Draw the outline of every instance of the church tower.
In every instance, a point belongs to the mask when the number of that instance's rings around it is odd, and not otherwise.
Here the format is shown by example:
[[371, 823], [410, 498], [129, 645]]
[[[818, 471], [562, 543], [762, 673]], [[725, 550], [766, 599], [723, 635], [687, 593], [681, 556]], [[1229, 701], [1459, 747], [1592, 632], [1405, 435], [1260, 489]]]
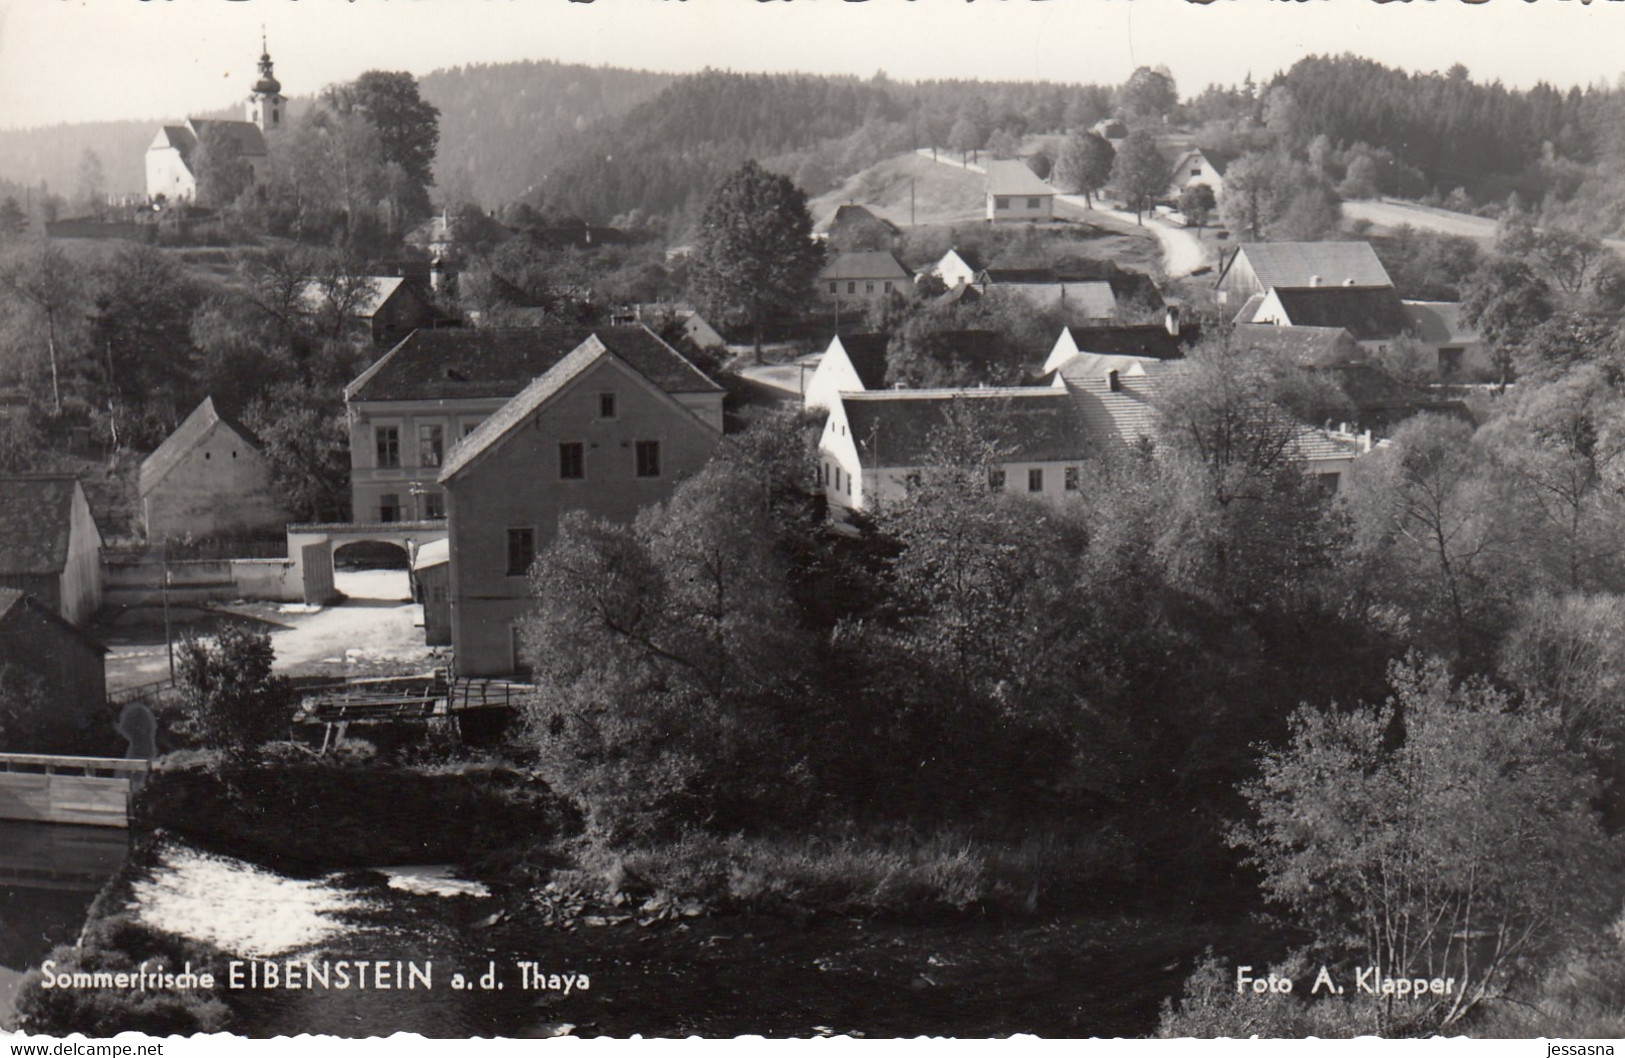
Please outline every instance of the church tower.
[[268, 133], [280, 129], [284, 120], [286, 100], [280, 92], [281, 85], [273, 75], [273, 66], [262, 30], [262, 54], [258, 63], [260, 75], [246, 104], [247, 120], [260, 128], [262, 132]]

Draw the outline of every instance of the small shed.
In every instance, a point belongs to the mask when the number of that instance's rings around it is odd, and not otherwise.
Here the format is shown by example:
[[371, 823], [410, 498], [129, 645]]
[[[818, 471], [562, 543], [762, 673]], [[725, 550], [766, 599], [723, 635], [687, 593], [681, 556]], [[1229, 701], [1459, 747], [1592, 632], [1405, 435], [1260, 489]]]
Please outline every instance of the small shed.
[[23, 704], [26, 713], [8, 723], [8, 730], [1, 735], [0, 750], [11, 752], [59, 752], [86, 748], [79, 734], [97, 723], [106, 707], [105, 648], [58, 615], [50, 607], [21, 590], [0, 587], [0, 692]]
[[450, 602], [450, 540], [443, 539], [423, 544], [412, 561], [412, 574], [415, 592], [423, 608], [425, 643], [430, 646], [450, 645], [452, 641]]

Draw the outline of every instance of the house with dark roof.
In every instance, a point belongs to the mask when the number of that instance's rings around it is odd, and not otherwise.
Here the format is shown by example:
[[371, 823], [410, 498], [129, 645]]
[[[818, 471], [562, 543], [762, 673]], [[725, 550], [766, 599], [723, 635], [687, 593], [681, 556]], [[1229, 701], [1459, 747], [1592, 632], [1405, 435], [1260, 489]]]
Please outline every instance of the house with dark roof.
[[723, 389], [645, 326], [618, 327], [561, 327], [417, 330], [405, 338], [348, 385], [344, 393], [349, 414], [353, 517], [362, 523], [444, 518], [447, 510], [438, 478], [452, 446], [594, 335], [613, 352], [703, 422], [721, 432]]
[[561, 514], [581, 510], [592, 518], [629, 523], [641, 509], [666, 500], [678, 483], [702, 469], [721, 437], [721, 424], [698, 414], [673, 391], [673, 378], [687, 361], [672, 362], [620, 334], [592, 333], [496, 409], [451, 448], [437, 477], [445, 496], [449, 551], [450, 620], [455, 672], [462, 676], [501, 676], [519, 671], [525, 664], [518, 648], [519, 625], [532, 606], [528, 575], [534, 560], [553, 542]]
[[428, 291], [416, 280], [399, 276], [361, 276], [355, 289], [340, 291], [335, 305], [335, 293], [328, 284], [316, 279], [307, 280], [298, 291], [298, 303], [305, 312], [315, 316], [337, 308], [375, 343], [385, 345], [398, 341], [415, 329], [432, 325], [440, 316]]
[[1386, 351], [1389, 344], [1411, 332], [1411, 320], [1397, 294], [1392, 288], [1338, 286], [1302, 288], [1275, 288], [1266, 293], [1249, 323], [1280, 326], [1341, 329], [1347, 332], [1361, 348], [1378, 353]]
[[[16, 588], [0, 587], [0, 671], [8, 680], [38, 690], [38, 696], [23, 695], [38, 711], [13, 718], [0, 738], [0, 752], [74, 752], [103, 741], [87, 742], [86, 731], [106, 724], [105, 647], [91, 639], [38, 598]], [[91, 737], [102, 735], [97, 729]]]
[[1167, 194], [1169, 198], [1176, 199], [1186, 188], [1195, 184], [1207, 184], [1217, 196], [1222, 193], [1225, 173], [1234, 156], [1226, 152], [1193, 147], [1179, 153], [1174, 162]]
[[102, 541], [80, 481], [70, 476], [30, 475], [0, 479], [0, 587], [23, 591], [75, 626], [85, 624], [100, 607], [102, 598], [101, 550]]
[[820, 298], [826, 302], [861, 305], [886, 297], [893, 293], [906, 294], [912, 289], [912, 277], [889, 251], [853, 251], [835, 254], [818, 273], [817, 290]]
[[1255, 294], [1266, 294], [1273, 289], [1304, 289], [1324, 287], [1393, 288], [1393, 283], [1368, 242], [1280, 242], [1276, 243], [1243, 243], [1225, 259], [1214, 282], [1223, 304], [1239, 305]]
[[833, 402], [819, 444], [819, 478], [831, 509], [868, 510], [906, 497], [910, 478], [935, 468], [938, 442], [951, 423], [968, 424], [1006, 447], [1006, 458], [988, 473], [990, 487], [1058, 502], [1077, 490], [1087, 447], [1072, 402], [1063, 391], [1048, 387], [1002, 388], [896, 390], [839, 393]]
[[288, 518], [272, 491], [270, 466], [255, 435], [237, 421], [220, 413], [211, 397], [207, 397], [141, 464], [138, 480], [138, 493], [147, 540], [155, 542], [170, 537], [202, 537], [280, 528]]
[[1027, 268], [986, 268], [977, 276], [977, 287], [984, 295], [996, 290], [1018, 295], [1038, 309], [1063, 311], [1075, 318], [1105, 321], [1114, 318], [1118, 310], [1118, 299], [1110, 279], [1045, 267]]
[[840, 393], [884, 389], [887, 370], [888, 335], [875, 333], [835, 335], [807, 382], [803, 394], [803, 407], [807, 410], [829, 410]]
[[1166, 306], [1163, 322], [1157, 323], [1064, 327], [1042, 369], [1043, 374], [1049, 375], [1075, 356], [1089, 354], [1157, 360], [1182, 359], [1186, 347], [1201, 339], [1201, 325], [1181, 323], [1179, 306]]
[[1238, 323], [1232, 329], [1231, 342], [1277, 354], [1301, 365], [1323, 367], [1360, 360], [1363, 356], [1362, 350], [1348, 331], [1341, 327], [1299, 326], [1279, 326], [1261, 323]]
[[1465, 319], [1459, 302], [1408, 301], [1402, 302], [1411, 326], [1411, 333], [1421, 342], [1433, 348], [1435, 361], [1429, 366], [1441, 381], [1492, 380], [1498, 376], [1489, 350], [1478, 330]]
[[1022, 221], [1045, 222], [1054, 220], [1054, 188], [1032, 171], [1025, 162], [1018, 159], [990, 160], [986, 165], [985, 198], [986, 219], [990, 222]]

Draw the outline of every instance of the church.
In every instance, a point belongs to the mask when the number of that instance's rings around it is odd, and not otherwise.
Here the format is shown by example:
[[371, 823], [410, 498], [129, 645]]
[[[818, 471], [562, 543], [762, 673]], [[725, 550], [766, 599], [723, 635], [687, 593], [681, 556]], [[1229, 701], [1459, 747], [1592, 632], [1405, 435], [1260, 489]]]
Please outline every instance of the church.
[[200, 142], [222, 143], [224, 150], [241, 158], [251, 169], [256, 180], [261, 178], [268, 159], [266, 136], [275, 132], [284, 124], [287, 101], [273, 72], [272, 61], [262, 39], [262, 53], [258, 64], [260, 76], [246, 102], [246, 120], [212, 120], [189, 118], [182, 125], [166, 125], [160, 130], [146, 153], [147, 196], [150, 201], [195, 201], [198, 193], [196, 162]]

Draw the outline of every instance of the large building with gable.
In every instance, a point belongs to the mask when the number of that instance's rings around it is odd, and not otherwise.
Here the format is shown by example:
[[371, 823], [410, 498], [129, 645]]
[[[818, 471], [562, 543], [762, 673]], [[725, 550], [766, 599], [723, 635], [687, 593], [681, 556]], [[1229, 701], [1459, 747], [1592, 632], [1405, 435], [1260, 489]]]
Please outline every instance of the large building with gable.
[[279, 130], [286, 121], [286, 99], [281, 93], [281, 83], [273, 76], [273, 65], [267, 49], [262, 48], [258, 78], [245, 105], [245, 121], [189, 118], [182, 124], [162, 126], [145, 154], [148, 199], [173, 202], [197, 200], [199, 150], [204, 144], [215, 145], [246, 162], [257, 181], [263, 176], [269, 157], [266, 136]]

